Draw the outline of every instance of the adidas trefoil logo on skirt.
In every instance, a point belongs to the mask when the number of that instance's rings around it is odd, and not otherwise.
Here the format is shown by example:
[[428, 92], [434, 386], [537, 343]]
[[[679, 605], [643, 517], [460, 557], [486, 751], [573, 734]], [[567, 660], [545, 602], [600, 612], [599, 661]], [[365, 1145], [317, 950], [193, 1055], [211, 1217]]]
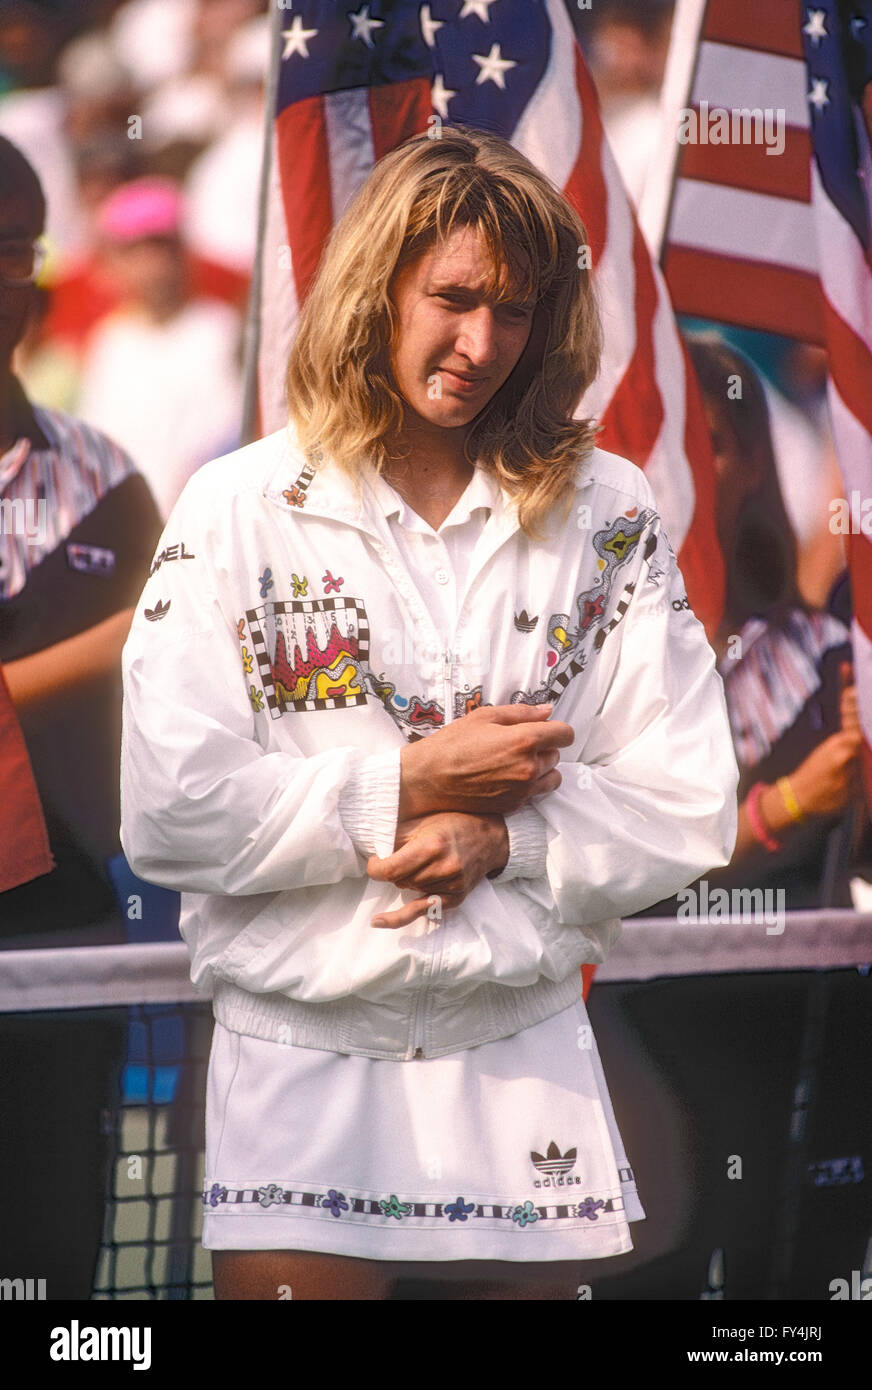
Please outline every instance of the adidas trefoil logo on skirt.
[[562, 1156], [555, 1142], [551, 1141], [545, 1155], [531, 1150], [530, 1157], [533, 1164], [545, 1177], [534, 1182], [534, 1187], [553, 1187], [580, 1184], [582, 1180], [580, 1176], [570, 1174], [577, 1158], [577, 1148], [570, 1148]]

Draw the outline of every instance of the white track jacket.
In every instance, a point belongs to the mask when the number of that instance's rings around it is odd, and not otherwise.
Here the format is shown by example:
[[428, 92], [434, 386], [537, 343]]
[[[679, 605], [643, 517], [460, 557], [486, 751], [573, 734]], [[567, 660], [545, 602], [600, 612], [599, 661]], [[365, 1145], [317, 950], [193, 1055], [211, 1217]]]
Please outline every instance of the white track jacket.
[[[569, 516], [538, 543], [523, 536], [512, 501], [501, 491], [476, 546], [455, 631], [441, 631], [407, 570], [371, 494], [318, 452], [307, 458], [286, 429], [200, 468], [169, 516], [123, 652], [122, 845], [137, 875], [182, 892], [180, 930], [190, 950], [194, 985], [212, 987], [216, 1019], [237, 1032], [297, 1045], [399, 1060], [439, 1056], [514, 1033], [564, 1009], [581, 995], [580, 964], [603, 961], [626, 916], [670, 895], [731, 857], [735, 841], [737, 772], [721, 681], [703, 629], [689, 607], [682, 579], [642, 470], [598, 448], [580, 466]], [[374, 929], [371, 916], [412, 901], [408, 891], [367, 878], [366, 857], [394, 851], [402, 747], [478, 706], [549, 701], [577, 737], [560, 755], [561, 787], [507, 818], [512, 853], [502, 875], [482, 881], [438, 923], [422, 916], [404, 930]]]

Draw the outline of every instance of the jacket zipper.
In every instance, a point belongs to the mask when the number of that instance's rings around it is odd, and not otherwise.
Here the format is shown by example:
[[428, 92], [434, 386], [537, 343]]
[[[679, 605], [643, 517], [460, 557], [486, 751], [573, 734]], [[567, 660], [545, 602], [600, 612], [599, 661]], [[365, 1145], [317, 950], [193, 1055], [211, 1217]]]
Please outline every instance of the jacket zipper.
[[[413, 1059], [423, 1058], [423, 1043], [424, 1039], [423, 1016], [423, 995], [425, 986], [423, 984], [416, 1001], [413, 1029], [413, 1044], [414, 1050]], [[429, 961], [425, 964], [425, 970], [429, 965]]]
[[[427, 935], [435, 937], [430, 955], [425, 965], [424, 977], [416, 1002], [413, 1030], [413, 1054], [415, 1059], [423, 1058], [425, 1004], [428, 992], [428, 981], [437, 971], [442, 952], [444, 928], [440, 925]], [[455, 657], [451, 649], [446, 648], [442, 655], [442, 670], [444, 690], [445, 723], [451, 722], [453, 717], [453, 699], [452, 674]]]
[[425, 1005], [433, 977], [438, 973], [444, 946], [445, 922], [434, 925], [427, 935], [431, 943], [430, 952], [424, 966], [424, 977], [416, 1000], [413, 1027], [413, 1059], [424, 1058], [423, 1048], [425, 1039]]
[[456, 655], [449, 649], [445, 649], [443, 656], [443, 675], [445, 706], [445, 723], [452, 722], [453, 718], [453, 694], [452, 673]]
[[[428, 957], [424, 964], [422, 984], [416, 999], [413, 1023], [413, 1059], [423, 1058], [424, 1030], [424, 1004], [427, 988], [427, 982], [432, 970], [434, 955], [434, 951], [431, 943]], [[430, 934], [428, 932], [428, 942]]]

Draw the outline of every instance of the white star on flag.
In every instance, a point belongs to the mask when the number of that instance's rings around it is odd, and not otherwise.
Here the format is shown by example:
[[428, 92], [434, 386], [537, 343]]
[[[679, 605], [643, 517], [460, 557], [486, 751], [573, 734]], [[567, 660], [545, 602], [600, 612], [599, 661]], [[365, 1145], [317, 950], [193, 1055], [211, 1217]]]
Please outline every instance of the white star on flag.
[[464, 0], [464, 5], [458, 19], [462, 19], [470, 15], [475, 15], [485, 23], [489, 23], [489, 11], [488, 7], [496, 1], [494, 0]]
[[807, 11], [808, 21], [802, 31], [808, 36], [816, 49], [821, 39], [829, 37], [825, 25], [826, 11], [820, 10]]
[[305, 58], [310, 57], [307, 46], [307, 40], [317, 35], [318, 29], [306, 30], [302, 29], [302, 18], [298, 16], [294, 19], [291, 29], [282, 31], [282, 36], [286, 41], [283, 53], [283, 60], [287, 59], [293, 54], [298, 53]]
[[444, 22], [432, 19], [429, 5], [425, 4], [420, 7], [420, 22], [423, 39], [429, 48], [434, 47], [436, 31], [443, 26]]
[[812, 89], [808, 96], [809, 101], [817, 110], [819, 114], [825, 106], [828, 105], [830, 100], [827, 94], [828, 83], [826, 79], [812, 78]]
[[455, 91], [445, 88], [443, 73], [437, 73], [431, 89], [431, 98], [432, 104], [442, 119], [448, 119], [448, 102], [456, 93]]
[[371, 29], [384, 26], [384, 21], [369, 18], [369, 5], [365, 4], [357, 14], [352, 13], [348, 16], [352, 22], [353, 28], [352, 38], [361, 38], [369, 48], [375, 48], [370, 32]]
[[[475, 54], [471, 55], [481, 69], [476, 80], [476, 86], [488, 80], [493, 81], [499, 88], [505, 90], [504, 71], [518, 64], [513, 60], [502, 60], [499, 44], [493, 44], [487, 57]], [[472, 0], [467, 0], [471, 4]]]

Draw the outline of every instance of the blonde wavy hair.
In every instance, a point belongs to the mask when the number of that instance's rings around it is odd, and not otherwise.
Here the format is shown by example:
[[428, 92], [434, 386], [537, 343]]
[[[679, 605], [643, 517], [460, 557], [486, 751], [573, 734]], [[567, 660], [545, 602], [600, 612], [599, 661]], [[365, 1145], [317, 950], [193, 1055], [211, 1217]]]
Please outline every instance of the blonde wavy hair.
[[485, 243], [493, 267], [486, 292], [500, 301], [520, 299], [536, 304], [527, 345], [512, 373], [468, 427], [464, 457], [490, 471], [518, 505], [519, 523], [526, 534], [538, 540], [542, 522], [559, 498], [571, 506], [572, 483], [600, 428], [593, 419], [573, 420], [572, 413], [599, 370], [602, 345], [600, 317], [590, 274], [579, 251], [588, 241], [582, 220], [561, 193], [513, 145], [491, 133], [445, 126], [439, 138], [418, 134], [382, 158], [333, 230], [303, 308], [287, 371], [287, 405], [302, 448], [319, 446], [354, 478], [364, 457], [380, 471], [394, 455], [389, 444], [404, 422], [404, 404], [390, 365], [399, 325], [390, 289], [396, 272], [459, 228], [474, 227]]

